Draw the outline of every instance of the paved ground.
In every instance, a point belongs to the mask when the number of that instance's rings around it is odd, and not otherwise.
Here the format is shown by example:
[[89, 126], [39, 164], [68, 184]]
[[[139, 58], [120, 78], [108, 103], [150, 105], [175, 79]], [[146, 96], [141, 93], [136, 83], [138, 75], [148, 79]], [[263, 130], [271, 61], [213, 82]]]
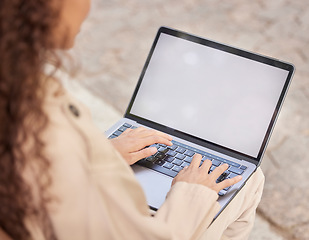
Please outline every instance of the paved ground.
[[266, 183], [263, 198], [258, 210], [258, 218], [250, 240], [275, 239], [304, 240], [309, 238], [309, 182], [306, 178], [309, 174], [309, 168], [306, 162], [309, 158], [309, 12], [309, 5], [307, 0], [255, 0], [251, 1], [241, 0], [187, 0], [183, 1], [169, 0], [128, 0], [94, 0], [93, 9], [78, 39], [73, 53], [80, 61], [78, 78], [83, 79], [78, 83], [84, 87], [79, 95], [88, 97], [89, 104], [96, 103], [92, 108], [98, 122], [109, 116], [102, 126], [103, 130], [115, 118], [123, 113], [130, 98], [158, 27], [164, 25], [179, 29], [205, 37], [284, 60], [295, 64], [297, 70], [263, 162], [262, 167], [266, 176]]

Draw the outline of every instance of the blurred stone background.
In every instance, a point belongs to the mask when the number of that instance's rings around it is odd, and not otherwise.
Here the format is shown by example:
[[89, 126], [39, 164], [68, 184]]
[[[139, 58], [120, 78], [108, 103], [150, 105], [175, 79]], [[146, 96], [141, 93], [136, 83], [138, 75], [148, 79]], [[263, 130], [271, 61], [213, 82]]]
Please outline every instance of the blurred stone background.
[[115, 122], [124, 112], [132, 94], [149, 51], [157, 30], [161, 26], [168, 26], [214, 40], [293, 63], [296, 67], [296, 72], [278, 120], [262, 165], [266, 178], [266, 182], [263, 197], [257, 213], [257, 220], [250, 238], [252, 240], [273, 239], [302, 240], [309, 239], [309, 168], [307, 163], [309, 158], [309, 0], [254, 0], [250, 1], [242, 0], [186, 0], [182, 1], [170, 0], [93, 0], [91, 13], [86, 21], [71, 53], [78, 68], [75, 82], [68, 88], [91, 108], [95, 120], [101, 129], [105, 130]]

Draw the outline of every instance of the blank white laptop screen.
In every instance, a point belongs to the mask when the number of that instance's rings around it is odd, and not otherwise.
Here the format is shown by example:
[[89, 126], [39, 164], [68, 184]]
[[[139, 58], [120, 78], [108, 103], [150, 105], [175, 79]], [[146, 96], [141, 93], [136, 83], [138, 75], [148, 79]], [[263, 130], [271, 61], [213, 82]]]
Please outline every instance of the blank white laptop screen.
[[135, 115], [231, 149], [253, 157], [257, 157], [280, 95], [289, 72], [269, 65], [258, 62], [176, 37], [161, 33], [130, 112]]

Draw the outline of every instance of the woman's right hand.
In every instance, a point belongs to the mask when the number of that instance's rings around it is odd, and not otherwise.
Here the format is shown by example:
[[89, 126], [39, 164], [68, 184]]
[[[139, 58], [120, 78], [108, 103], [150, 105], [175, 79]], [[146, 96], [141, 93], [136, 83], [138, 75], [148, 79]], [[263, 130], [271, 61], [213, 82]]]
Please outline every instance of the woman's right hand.
[[228, 169], [228, 164], [223, 164], [217, 167], [210, 173], [208, 173], [212, 164], [211, 160], [205, 160], [201, 166], [200, 165], [202, 157], [200, 154], [195, 154], [190, 165], [179, 172], [177, 176], [173, 180], [172, 185], [178, 182], [185, 182], [190, 183], [201, 184], [219, 193], [219, 191], [225, 188], [235, 184], [241, 180], [242, 176], [240, 175], [230, 179], [227, 179], [221, 182], [217, 183], [215, 182], [221, 174]]

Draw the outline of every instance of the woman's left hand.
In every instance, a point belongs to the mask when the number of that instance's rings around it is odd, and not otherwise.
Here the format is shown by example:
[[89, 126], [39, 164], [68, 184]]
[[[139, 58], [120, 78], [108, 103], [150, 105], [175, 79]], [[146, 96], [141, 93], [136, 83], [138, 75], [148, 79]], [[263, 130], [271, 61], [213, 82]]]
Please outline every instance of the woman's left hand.
[[172, 137], [164, 133], [155, 130], [147, 129], [143, 127], [140, 127], [135, 129], [128, 129], [124, 132], [118, 137], [110, 140], [113, 145], [130, 165], [134, 164], [134, 163], [143, 158], [151, 156], [157, 152], [157, 147], [146, 147], [156, 143], [164, 144], [170, 146], [172, 145]]

